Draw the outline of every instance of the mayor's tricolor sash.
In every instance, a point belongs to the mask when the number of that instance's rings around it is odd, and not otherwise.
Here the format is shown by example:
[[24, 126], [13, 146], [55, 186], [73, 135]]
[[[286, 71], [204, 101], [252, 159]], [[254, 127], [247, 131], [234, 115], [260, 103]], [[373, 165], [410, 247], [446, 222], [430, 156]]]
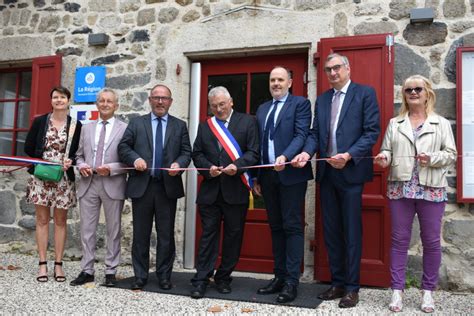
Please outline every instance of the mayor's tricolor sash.
[[[214, 115], [213, 117], [207, 120], [208, 125], [213, 133], [216, 137], [223, 148], [232, 160], [233, 162], [242, 156], [242, 152], [239, 145], [229, 130], [225, 127], [224, 122], [217, 120]], [[242, 181], [247, 187], [251, 192], [253, 185], [252, 180], [249, 175], [248, 172], [244, 172], [241, 176]]]

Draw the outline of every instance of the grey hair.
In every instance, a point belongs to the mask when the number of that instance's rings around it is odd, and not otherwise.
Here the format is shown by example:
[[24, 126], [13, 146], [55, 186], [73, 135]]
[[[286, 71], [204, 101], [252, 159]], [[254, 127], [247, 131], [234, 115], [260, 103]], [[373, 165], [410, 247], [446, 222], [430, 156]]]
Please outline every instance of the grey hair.
[[331, 53], [333, 54], [329, 54], [326, 60], [326, 62], [328, 62], [332, 59], [338, 57], [342, 60], [343, 64], [347, 66], [350, 66], [348, 58], [346, 56], [336, 53]]
[[223, 94], [230, 99], [231, 97], [230, 93], [229, 92], [226, 87], [221, 86], [218, 86], [214, 87], [209, 91], [208, 96], [209, 99], [215, 97], [220, 94]]
[[97, 93], [96, 98], [96, 103], [98, 103], [100, 98], [103, 93], [107, 93], [107, 92], [111, 93], [114, 97], [115, 103], [118, 104], [118, 96], [115, 90], [114, 90], [110, 88], [103, 88]]

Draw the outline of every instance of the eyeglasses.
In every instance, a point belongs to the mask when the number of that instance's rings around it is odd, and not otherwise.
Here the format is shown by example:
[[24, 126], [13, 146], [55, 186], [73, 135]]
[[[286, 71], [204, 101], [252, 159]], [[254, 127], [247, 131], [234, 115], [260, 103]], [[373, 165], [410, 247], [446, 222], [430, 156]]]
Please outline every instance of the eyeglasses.
[[224, 101], [219, 103], [210, 103], [210, 107], [211, 109], [215, 109], [219, 108], [221, 109], [223, 108], [229, 103], [230, 99], [226, 100], [228, 101]]
[[149, 99], [155, 101], [159, 102], [162, 101], [164, 102], [172, 100], [172, 98], [171, 97], [163, 96], [150, 96]]
[[331, 67], [324, 67], [324, 71], [327, 73], [331, 73], [332, 70], [334, 70], [334, 72], [339, 72], [342, 66], [344, 66], [344, 64], [337, 64]]
[[404, 90], [405, 94], [412, 94], [413, 92], [413, 90], [416, 94], [420, 94], [423, 90], [425, 88], [421, 87], [416, 87], [412, 88], [405, 88]]

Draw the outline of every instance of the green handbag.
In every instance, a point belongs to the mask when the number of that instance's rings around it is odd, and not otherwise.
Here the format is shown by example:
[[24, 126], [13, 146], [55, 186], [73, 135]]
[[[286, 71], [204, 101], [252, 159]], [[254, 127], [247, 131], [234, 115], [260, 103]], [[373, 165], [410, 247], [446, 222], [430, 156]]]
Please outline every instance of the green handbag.
[[[34, 170], [34, 176], [43, 181], [59, 182], [62, 178], [64, 176], [64, 172], [61, 165], [36, 164]], [[76, 128], [77, 122], [75, 119], [71, 119], [71, 124], [69, 130], [66, 146], [65, 155], [67, 157], [70, 150], [71, 145], [73, 136]], [[49, 113], [47, 120], [49, 120], [51, 113]]]
[[46, 181], [59, 182], [63, 176], [64, 172], [61, 165], [53, 165], [41, 164], [37, 164], [35, 167], [34, 172], [34, 176], [41, 180]]

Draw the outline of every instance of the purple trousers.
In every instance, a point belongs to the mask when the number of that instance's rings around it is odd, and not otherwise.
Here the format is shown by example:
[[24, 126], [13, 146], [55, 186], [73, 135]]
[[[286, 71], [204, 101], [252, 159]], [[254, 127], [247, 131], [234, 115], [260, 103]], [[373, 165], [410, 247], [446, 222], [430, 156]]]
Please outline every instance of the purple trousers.
[[438, 278], [438, 274], [441, 261], [441, 247], [440, 240], [441, 222], [445, 207], [446, 202], [434, 202], [423, 200], [403, 198], [389, 201], [391, 211], [392, 233], [391, 238], [392, 242], [391, 249], [391, 285], [392, 289], [403, 290], [405, 286], [405, 276], [407, 261], [407, 256], [410, 240], [414, 215], [417, 214], [420, 227], [420, 236], [422, 241], [423, 251], [423, 266], [422, 289], [432, 291], [436, 289]]

